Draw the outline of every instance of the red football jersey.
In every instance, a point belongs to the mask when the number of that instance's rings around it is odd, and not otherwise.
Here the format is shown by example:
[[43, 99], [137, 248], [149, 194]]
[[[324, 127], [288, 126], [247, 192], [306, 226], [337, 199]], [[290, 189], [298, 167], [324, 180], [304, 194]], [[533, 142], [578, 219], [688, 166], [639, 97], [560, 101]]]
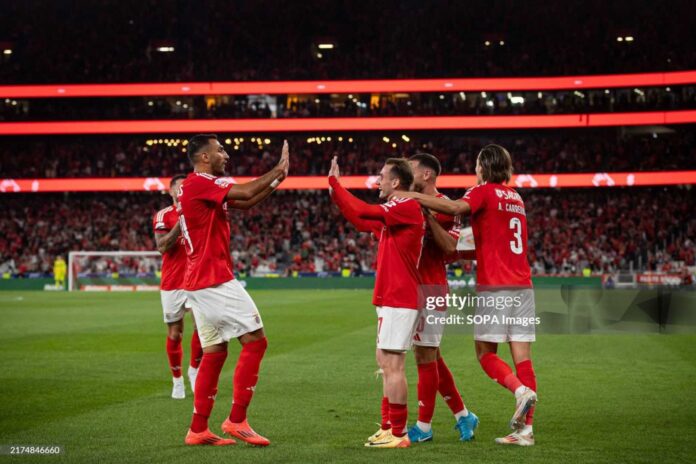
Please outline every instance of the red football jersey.
[[524, 204], [519, 194], [513, 189], [502, 184], [485, 183], [469, 189], [461, 200], [466, 201], [471, 207], [471, 223], [474, 235], [477, 264], [477, 288], [488, 287], [532, 287], [530, 266], [527, 257], [527, 224]]
[[425, 224], [423, 214], [419, 203], [413, 199], [393, 198], [380, 206], [384, 211], [384, 226], [379, 236], [376, 277], [373, 298], [373, 305], [398, 308], [419, 309], [418, 289], [422, 282], [418, 268], [422, 253], [425, 230]]
[[[423, 285], [447, 285], [446, 263], [449, 262], [445, 253], [439, 247], [432, 236], [432, 232], [428, 229], [425, 236], [422, 256], [419, 265], [419, 270]], [[436, 213], [435, 218], [445, 231], [451, 231], [455, 223], [455, 217], [441, 213]], [[443, 193], [437, 193], [436, 198], [447, 198]]]
[[[161, 282], [160, 286], [161, 290], [172, 290], [183, 289], [184, 278], [186, 269], [187, 259], [187, 255], [184, 244], [184, 238], [180, 235], [176, 242], [168, 251], [163, 254], [161, 272]], [[173, 205], [159, 211], [153, 218], [153, 228], [155, 234], [166, 234], [174, 227], [179, 219], [179, 215]]]
[[234, 279], [232, 261], [229, 249], [230, 235], [230, 225], [228, 221], [226, 195], [233, 185], [226, 179], [203, 173], [193, 173], [188, 175], [181, 185], [179, 192], [179, 206], [180, 222], [188, 259], [184, 282], [184, 289], [191, 291], [215, 286]]

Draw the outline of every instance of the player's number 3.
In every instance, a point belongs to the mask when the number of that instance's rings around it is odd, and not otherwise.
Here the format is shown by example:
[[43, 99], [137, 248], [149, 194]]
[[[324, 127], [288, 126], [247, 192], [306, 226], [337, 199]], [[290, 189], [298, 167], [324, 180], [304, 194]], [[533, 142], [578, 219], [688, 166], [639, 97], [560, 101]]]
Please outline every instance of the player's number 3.
[[510, 247], [512, 252], [519, 255], [523, 253], [522, 234], [522, 226], [521, 222], [519, 218], [510, 218], [509, 228], [513, 230], [513, 234], [514, 240], [509, 241]]

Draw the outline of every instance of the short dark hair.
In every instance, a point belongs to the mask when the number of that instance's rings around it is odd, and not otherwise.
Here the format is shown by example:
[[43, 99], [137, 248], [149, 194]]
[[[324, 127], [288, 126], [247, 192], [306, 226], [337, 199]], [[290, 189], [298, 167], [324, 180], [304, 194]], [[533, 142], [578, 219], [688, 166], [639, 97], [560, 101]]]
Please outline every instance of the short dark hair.
[[489, 144], [481, 149], [478, 156], [478, 160], [481, 166], [481, 174], [483, 182], [500, 183], [507, 182], [511, 179], [513, 170], [512, 161], [510, 154], [504, 147], [494, 144]]
[[411, 168], [407, 160], [403, 158], [389, 158], [385, 161], [385, 165], [391, 166], [391, 174], [399, 179], [401, 188], [405, 190], [409, 190], [414, 180], [414, 176]]
[[218, 138], [216, 134], [197, 134], [191, 138], [188, 142], [187, 151], [189, 159], [193, 165], [195, 162], [195, 157], [199, 151], [209, 144], [211, 139], [217, 140]]
[[431, 170], [435, 173], [435, 176], [439, 176], [441, 174], [442, 170], [440, 161], [433, 155], [428, 153], [417, 153], [409, 158], [410, 161], [417, 161], [421, 165]]
[[170, 186], [172, 185], [179, 180], [181, 180], [186, 179], [187, 175], [183, 174], [178, 174], [174, 176], [173, 176], [170, 181]]

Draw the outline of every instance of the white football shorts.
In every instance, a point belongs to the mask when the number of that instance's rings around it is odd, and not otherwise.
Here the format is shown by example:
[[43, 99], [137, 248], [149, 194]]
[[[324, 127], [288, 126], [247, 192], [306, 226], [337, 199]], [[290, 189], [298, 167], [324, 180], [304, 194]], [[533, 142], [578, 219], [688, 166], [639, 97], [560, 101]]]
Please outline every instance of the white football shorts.
[[419, 310], [404, 308], [396, 308], [383, 306], [376, 309], [378, 320], [377, 343], [377, 348], [392, 351], [406, 351], [410, 349], [412, 344], [413, 338], [420, 312]]
[[183, 290], [162, 290], [160, 291], [164, 320], [165, 323], [172, 323], [177, 322], [183, 319], [185, 312], [191, 310], [191, 305], [188, 301], [186, 292]]
[[192, 304], [197, 326], [198, 332], [202, 347], [220, 344], [262, 328], [263, 324], [256, 305], [241, 284], [234, 279], [213, 287], [187, 292], [188, 297]]

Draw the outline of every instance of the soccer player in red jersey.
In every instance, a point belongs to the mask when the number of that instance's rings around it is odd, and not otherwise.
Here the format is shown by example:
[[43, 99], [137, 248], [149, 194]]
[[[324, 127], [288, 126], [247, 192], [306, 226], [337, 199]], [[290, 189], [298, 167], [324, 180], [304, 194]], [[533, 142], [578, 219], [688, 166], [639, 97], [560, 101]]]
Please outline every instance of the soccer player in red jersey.
[[229, 245], [230, 239], [230, 226], [227, 214], [228, 207], [246, 209], [257, 204], [268, 196], [287, 175], [289, 164], [289, 148], [285, 141], [279, 163], [267, 173], [246, 184], [233, 184], [225, 176], [225, 165], [230, 158], [214, 134], [201, 134], [193, 137], [186, 148], [194, 170], [184, 181], [178, 192], [181, 230], [188, 256], [184, 287], [192, 304], [204, 353], [199, 370], [194, 391], [194, 413], [185, 441], [188, 445], [212, 445], [221, 446], [235, 444], [235, 440], [222, 438], [209, 431], [208, 421], [216, 396], [219, 376], [226, 358], [228, 341], [236, 337], [242, 346], [233, 377], [233, 401], [230, 415], [222, 424], [222, 432], [257, 446], [267, 446], [270, 442], [252, 429], [247, 422], [247, 411], [257, 383], [259, 369], [267, 344], [260, 315], [253, 301], [243, 287], [234, 277]]
[[[433, 323], [431, 318], [427, 317], [428, 312], [422, 309], [413, 343], [416, 362], [418, 370], [418, 422], [409, 429], [409, 438], [412, 443], [433, 440], [431, 423], [438, 391], [442, 395], [455, 417], [455, 427], [459, 432], [461, 441], [470, 441], [474, 436], [474, 431], [478, 425], [478, 417], [466, 408], [451, 373], [440, 352], [440, 345], [445, 325]], [[446, 263], [456, 259], [473, 259], [473, 252], [456, 252], [456, 238], [446, 233], [455, 227], [455, 218], [450, 215], [437, 213], [425, 215], [429, 224], [435, 222], [440, 225], [439, 229], [429, 228], [426, 233], [419, 269], [424, 291], [429, 296], [446, 296], [448, 289]], [[435, 156], [425, 153], [420, 153], [410, 157], [409, 162], [414, 173], [413, 191], [439, 198], [448, 198], [437, 190], [436, 181], [441, 172], [440, 162]], [[445, 232], [445, 240], [449, 241], [452, 251], [446, 254], [438, 245], [433, 233], [441, 230]]]
[[425, 225], [421, 206], [413, 200], [400, 198], [401, 193], [409, 189], [413, 181], [413, 173], [407, 161], [402, 159], [387, 159], [380, 173], [379, 180], [380, 198], [387, 201], [379, 205], [371, 205], [356, 198], [340, 184], [338, 163], [335, 156], [329, 174], [329, 181], [332, 198], [346, 218], [360, 230], [373, 233], [379, 240], [376, 277], [373, 299], [377, 314], [377, 362], [383, 373], [382, 424], [379, 431], [370, 437], [365, 446], [379, 448], [395, 448], [410, 447], [410, 442], [406, 430], [407, 414], [407, 383], [405, 373], [405, 352], [410, 349], [419, 313], [418, 287], [422, 281], [417, 267], [421, 256]]
[[[475, 326], [475, 342], [477, 357], [485, 373], [515, 394], [516, 406], [510, 424], [514, 432], [505, 437], [495, 439], [497, 443], [527, 446], [535, 444], [532, 423], [537, 396], [536, 378], [531, 359], [531, 344], [535, 339], [535, 306], [530, 267], [527, 258], [527, 227], [524, 203], [517, 192], [506, 185], [512, 174], [512, 160], [506, 149], [498, 145], [488, 145], [481, 150], [477, 158], [476, 171], [478, 185], [468, 190], [462, 199], [455, 201], [412, 192], [408, 196], [416, 199], [424, 206], [432, 210], [455, 216], [470, 215], [474, 235], [477, 266], [476, 314], [486, 321]], [[498, 344], [508, 342], [516, 369], [516, 374], [497, 354]]]
[[[169, 191], [173, 204], [159, 211], [153, 218], [153, 227], [158, 250], [162, 255], [161, 282], [160, 286], [161, 300], [164, 316], [164, 321], [168, 327], [168, 334], [166, 344], [166, 350], [173, 379], [172, 399], [185, 399], [185, 389], [181, 369], [183, 353], [181, 344], [183, 335], [184, 317], [186, 311], [190, 311], [190, 305], [187, 300], [183, 285], [187, 257], [183, 238], [180, 233], [179, 216], [176, 209], [178, 205], [178, 189], [186, 175], [178, 175], [171, 178]], [[194, 328], [191, 341], [190, 363], [188, 370], [190, 385], [193, 390], [198, 369], [202, 355], [202, 351], [194, 319]]]

